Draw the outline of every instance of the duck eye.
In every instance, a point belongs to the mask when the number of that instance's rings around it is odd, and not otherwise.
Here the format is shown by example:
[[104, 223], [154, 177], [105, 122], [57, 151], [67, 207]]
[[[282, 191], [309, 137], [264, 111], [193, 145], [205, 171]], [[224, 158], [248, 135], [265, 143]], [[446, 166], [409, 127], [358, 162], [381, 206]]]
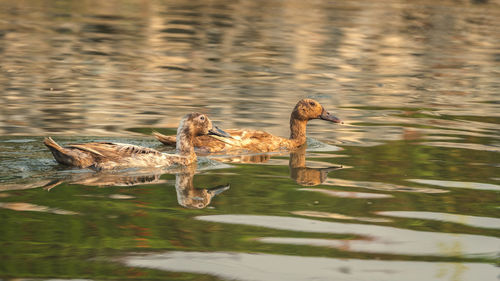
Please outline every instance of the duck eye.
[[315, 106], [315, 102], [311, 102], [309, 103], [311, 106]]
[[204, 118], [206, 117], [202, 116], [201, 115], [200, 120], [204, 121], [206, 119]]

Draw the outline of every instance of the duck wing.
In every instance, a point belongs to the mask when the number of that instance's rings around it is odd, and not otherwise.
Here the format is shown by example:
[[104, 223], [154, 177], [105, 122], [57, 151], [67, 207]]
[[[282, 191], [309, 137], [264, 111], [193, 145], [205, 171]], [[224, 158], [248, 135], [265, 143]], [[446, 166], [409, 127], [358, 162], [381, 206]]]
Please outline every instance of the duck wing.
[[[262, 146], [261, 142], [267, 142], [274, 137], [267, 132], [254, 130], [230, 129], [225, 131], [230, 134], [232, 138], [225, 138], [217, 136], [200, 136], [195, 138], [194, 142], [194, 146], [210, 152], [230, 151], [243, 150], [252, 150], [261, 151], [261, 148], [256, 148], [256, 146]], [[268, 149], [264, 149], [265, 152]]]
[[74, 144], [69, 144], [65, 147], [68, 148], [78, 149], [90, 153], [94, 156], [98, 158], [103, 158], [112, 159], [117, 158], [132, 157], [143, 154], [152, 154], [159, 155], [162, 153], [153, 149], [139, 146], [135, 145], [118, 143], [104, 142], [90, 142], [92, 143]]
[[235, 146], [239, 146], [240, 148], [252, 151], [259, 151], [264, 152], [277, 150], [284, 146], [286, 146], [288, 139], [276, 136], [264, 131], [256, 130], [227, 130], [233, 137], [233, 138], [239, 142]]
[[269, 139], [274, 137], [273, 135], [267, 132], [258, 130], [239, 129], [235, 129], [230, 131], [230, 133], [233, 137], [236, 136], [235, 138], [242, 140], [248, 140], [253, 139], [264, 140]]
[[[195, 147], [210, 152], [230, 151], [241, 150], [259, 151], [261, 152], [274, 151], [287, 146], [289, 140], [284, 138], [275, 136], [265, 131], [245, 129], [227, 129], [226, 132], [230, 134], [233, 138], [226, 138], [215, 136], [199, 136], [195, 138], [193, 143]], [[167, 136], [157, 132], [153, 132], [153, 135], [161, 142], [166, 145], [176, 145], [176, 136], [174, 135]]]
[[153, 131], [152, 134], [161, 142], [166, 145], [175, 146], [176, 144], [176, 135], [170, 135], [168, 136], [160, 133], [156, 131]]

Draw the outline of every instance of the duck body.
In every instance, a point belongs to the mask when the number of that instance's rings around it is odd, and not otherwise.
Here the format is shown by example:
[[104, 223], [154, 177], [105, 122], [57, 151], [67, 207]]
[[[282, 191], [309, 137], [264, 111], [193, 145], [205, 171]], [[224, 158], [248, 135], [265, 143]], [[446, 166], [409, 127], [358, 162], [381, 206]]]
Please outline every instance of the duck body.
[[46, 138], [43, 143], [49, 148], [57, 162], [65, 165], [83, 168], [92, 168], [96, 170], [102, 170], [132, 167], [157, 167], [175, 165], [173, 164], [187, 165], [195, 161], [197, 157], [189, 156], [182, 156], [174, 154], [165, 154], [153, 149], [128, 144], [104, 142], [94, 142], [78, 144], [69, 144], [63, 147], [58, 144], [51, 138]]
[[[232, 139], [202, 136], [195, 138], [193, 145], [203, 151], [210, 152], [215, 152], [241, 150], [264, 152], [268, 152], [283, 149], [288, 149], [294, 146], [292, 142], [289, 139], [273, 135], [264, 131], [254, 130], [229, 129], [225, 131], [232, 136]], [[176, 136], [168, 136], [155, 132], [154, 133], [155, 137], [161, 142], [166, 145], [174, 146], [176, 143]]]
[[[275, 151], [283, 149], [289, 150], [294, 149], [306, 143], [306, 128], [308, 120], [316, 119], [320, 119], [336, 123], [342, 122], [332, 115], [321, 106], [317, 101], [310, 99], [303, 99], [297, 103], [292, 112], [290, 119], [290, 138], [285, 138], [273, 135], [264, 131], [248, 129], [232, 129], [226, 130], [233, 138], [220, 138], [218, 137], [210, 138], [203, 136], [196, 137], [193, 141], [194, 146], [204, 151], [211, 152], [215, 152], [241, 150], [256, 152], [266, 152]], [[155, 137], [161, 142], [166, 145], [176, 145], [176, 136], [168, 136], [154, 132]]]
[[51, 138], [45, 138], [44, 143], [52, 153], [57, 162], [61, 164], [82, 168], [92, 168], [96, 170], [102, 170], [133, 167], [157, 167], [170, 166], [175, 164], [184, 165], [188, 165], [196, 161], [196, 155], [194, 152], [193, 141], [197, 136], [204, 135], [217, 135], [220, 137], [228, 137], [227, 133], [213, 126], [211, 121], [204, 114], [196, 113], [192, 113], [186, 115], [181, 121], [177, 131], [176, 150], [177, 154], [168, 154], [149, 148], [128, 144], [105, 142], [95, 142], [76, 144], [70, 144], [64, 147], [60, 146]]

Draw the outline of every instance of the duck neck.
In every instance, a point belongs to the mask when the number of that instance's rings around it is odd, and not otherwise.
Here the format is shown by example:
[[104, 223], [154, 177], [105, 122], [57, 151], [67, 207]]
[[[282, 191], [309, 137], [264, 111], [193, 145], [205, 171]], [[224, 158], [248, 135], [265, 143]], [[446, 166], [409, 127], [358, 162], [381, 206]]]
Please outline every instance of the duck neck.
[[299, 146], [305, 143], [306, 143], [306, 132], [307, 120], [302, 120], [298, 118], [297, 117], [295, 113], [296, 112], [293, 112], [290, 118], [290, 140], [296, 145], [294, 146]]
[[291, 151], [290, 154], [289, 162], [289, 166], [291, 169], [300, 168], [306, 167], [306, 146], [304, 145], [305, 146], [301, 146], [295, 150]]
[[193, 144], [194, 136], [191, 129], [188, 127], [183, 126], [179, 126], [178, 131], [177, 129], [176, 146], [176, 151], [180, 156], [184, 156], [187, 157], [193, 161], [197, 158], [195, 153]]
[[190, 165], [183, 167], [182, 171], [176, 175], [175, 187], [176, 189], [178, 202], [181, 206], [189, 208], [192, 204], [192, 195], [189, 193], [192, 193], [194, 189], [193, 181], [196, 168], [196, 164], [190, 164]]

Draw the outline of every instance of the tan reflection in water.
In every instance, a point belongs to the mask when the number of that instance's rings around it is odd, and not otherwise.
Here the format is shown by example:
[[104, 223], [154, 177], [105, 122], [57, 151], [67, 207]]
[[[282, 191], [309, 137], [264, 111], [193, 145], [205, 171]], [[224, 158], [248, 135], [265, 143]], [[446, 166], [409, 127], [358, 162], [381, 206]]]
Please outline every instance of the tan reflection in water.
[[147, 184], [159, 184], [167, 182], [160, 179], [161, 172], [152, 170], [151, 174], [143, 172], [147, 174], [138, 174], [122, 172], [100, 172], [76, 173], [67, 178], [55, 180], [44, 186], [44, 189], [49, 191], [53, 188], [63, 183], [76, 184], [91, 186], [105, 187], [108, 186], [131, 186]]
[[435, 220], [454, 223], [467, 225], [475, 227], [485, 228], [500, 229], [500, 219], [491, 217], [470, 216], [466, 215], [455, 214], [447, 213], [431, 212], [415, 211], [380, 211], [375, 214], [386, 216], [389, 216], [407, 218], [411, 218], [431, 220]]
[[[306, 167], [306, 147], [304, 146], [290, 153], [289, 165], [290, 171], [290, 177], [296, 181], [298, 185], [307, 186], [314, 186], [322, 184], [326, 181], [330, 172], [345, 168], [342, 166], [316, 167]], [[304, 188], [299, 190], [301, 191], [319, 192], [330, 196], [344, 198], [389, 198], [394, 196], [388, 194], [366, 193], [359, 192], [343, 191], [315, 188]], [[316, 164], [320, 162], [313, 162]]]
[[474, 150], [485, 151], [496, 152], [500, 152], [500, 147], [496, 146], [487, 145], [471, 143], [446, 142], [422, 142], [421, 145], [440, 147], [451, 148], [467, 149]]
[[254, 226], [281, 230], [329, 234], [349, 234], [359, 236], [355, 239], [327, 239], [300, 237], [262, 237], [257, 240], [264, 243], [304, 245], [336, 248], [352, 252], [379, 253], [418, 256], [477, 256], [492, 257], [496, 256], [500, 245], [500, 239], [495, 237], [469, 234], [421, 231], [378, 225], [334, 222], [292, 217], [278, 216], [248, 215], [228, 215], [217, 215], [199, 216], [195, 219], [210, 222]]
[[[37, 186], [33, 183], [29, 187], [42, 187], [48, 191], [63, 183], [102, 187], [111, 186], [131, 186], [151, 184], [165, 184], [169, 181], [161, 179], [161, 175], [165, 173], [165, 170], [159, 169], [145, 169], [147, 170], [129, 171], [116, 171], [88, 172], [74, 173], [64, 178], [54, 180], [50, 182], [47, 180], [39, 182]], [[175, 185], [179, 205], [188, 208], [192, 208], [199, 209], [207, 207], [215, 196], [230, 188], [229, 184], [212, 188], [197, 188], [193, 186], [193, 181], [197, 166], [191, 164], [190, 166], [180, 167], [174, 170], [169, 168], [169, 173], [176, 172], [176, 178]], [[129, 199], [134, 198], [127, 195], [119, 194], [110, 195], [110, 199]], [[14, 189], [21, 189], [21, 186]]]
[[17, 190], [21, 190], [28, 189], [37, 188], [51, 183], [51, 180], [46, 179], [48, 180], [42, 180], [33, 182], [29, 182], [20, 184], [18, 183], [8, 184], [4, 184], [0, 185], [0, 192], [2, 191]]
[[[329, 173], [336, 170], [346, 168], [340, 165], [333, 165], [327, 162], [313, 161], [315, 162], [310, 161], [306, 162], [306, 152], [307, 146], [305, 145], [289, 152], [289, 156], [288, 164], [290, 169], [290, 177], [300, 185], [307, 186], [313, 186], [321, 184], [326, 180]], [[277, 152], [241, 155], [228, 155], [212, 158], [218, 161], [229, 163], [261, 164], [274, 165], [278, 166], [287, 164], [285, 159], [272, 159], [273, 156], [283, 156], [288, 154], [286, 151]], [[311, 163], [318, 167], [310, 167]], [[334, 155], [328, 154], [329, 158]]]
[[449, 188], [461, 188], [470, 189], [485, 190], [500, 191], [500, 185], [491, 184], [485, 183], [473, 182], [451, 181], [444, 180], [422, 179], [408, 179], [407, 181], [423, 184], [439, 186]]
[[459, 281], [495, 280], [499, 270], [493, 264], [476, 263], [437, 262], [360, 259], [344, 259], [324, 257], [311, 257], [258, 253], [216, 252], [193, 252], [172, 251], [164, 253], [149, 253], [141, 255], [129, 255], [120, 260], [128, 266], [175, 272], [185, 272], [201, 274], [209, 274], [227, 280], [252, 281], [272, 281], [335, 280], [349, 281], [370, 280], [399, 281], [420, 281], [424, 280], [447, 281], [451, 280]]
[[328, 178], [324, 184], [327, 185], [343, 186], [348, 187], [354, 187], [370, 189], [375, 190], [397, 192], [406, 192], [429, 193], [445, 193], [450, 191], [434, 188], [414, 187], [399, 185], [392, 184], [388, 183], [376, 182], [354, 181], [350, 180], [333, 178]]
[[[267, 153], [236, 155], [224, 155], [212, 157], [212, 159], [222, 162], [227, 163], [254, 164], [261, 164], [277, 166], [287, 165], [286, 159], [274, 159], [271, 157], [283, 156], [289, 153], [289, 159], [288, 163], [290, 171], [290, 177], [297, 182], [297, 184], [304, 186], [315, 186], [324, 182], [330, 172], [340, 169], [346, 168], [340, 165], [333, 165], [327, 162], [313, 161], [306, 161], [306, 152], [307, 144], [289, 152], [282, 151]], [[318, 167], [310, 167], [311, 163]], [[328, 157], [332, 157], [330, 153]]]
[[290, 153], [289, 165], [290, 171], [290, 177], [295, 180], [299, 184], [305, 186], [313, 186], [318, 185], [324, 182], [330, 172], [335, 170], [342, 169], [344, 166], [333, 166], [322, 168], [314, 168], [306, 167], [306, 146], [303, 146]]
[[348, 220], [355, 220], [367, 222], [374, 222], [381, 223], [392, 222], [392, 220], [383, 218], [358, 217], [354, 217], [346, 215], [335, 213], [326, 212], [312, 211], [295, 211], [290, 213], [292, 213], [292, 214], [309, 217], [327, 218], [331, 219]]
[[218, 186], [209, 189], [201, 188], [195, 188], [193, 183], [196, 167], [195, 165], [191, 165], [182, 170], [182, 172], [176, 174], [176, 183], [175, 183], [177, 194], [177, 198], [179, 205], [188, 208], [201, 209], [206, 207], [210, 204], [212, 199], [217, 195], [229, 189], [230, 184]]
[[390, 194], [368, 193], [359, 192], [343, 191], [331, 190], [327, 189], [313, 188], [304, 188], [302, 189], [298, 189], [301, 191], [318, 192], [329, 196], [343, 198], [348, 198], [369, 199], [367, 198], [373, 199], [390, 198], [394, 196], [390, 195]]
[[253, 164], [262, 164], [267, 163], [271, 160], [271, 156], [282, 155], [282, 153], [259, 153], [257, 154], [251, 154], [233, 155], [229, 154], [221, 156], [217, 156], [210, 158], [224, 163], [230, 163]]
[[0, 202], [0, 208], [11, 209], [9, 210], [20, 211], [46, 212], [49, 213], [64, 215], [76, 215], [80, 213], [54, 208], [50, 208], [46, 206], [37, 205], [29, 203], [21, 202], [5, 202], [7, 203]]

